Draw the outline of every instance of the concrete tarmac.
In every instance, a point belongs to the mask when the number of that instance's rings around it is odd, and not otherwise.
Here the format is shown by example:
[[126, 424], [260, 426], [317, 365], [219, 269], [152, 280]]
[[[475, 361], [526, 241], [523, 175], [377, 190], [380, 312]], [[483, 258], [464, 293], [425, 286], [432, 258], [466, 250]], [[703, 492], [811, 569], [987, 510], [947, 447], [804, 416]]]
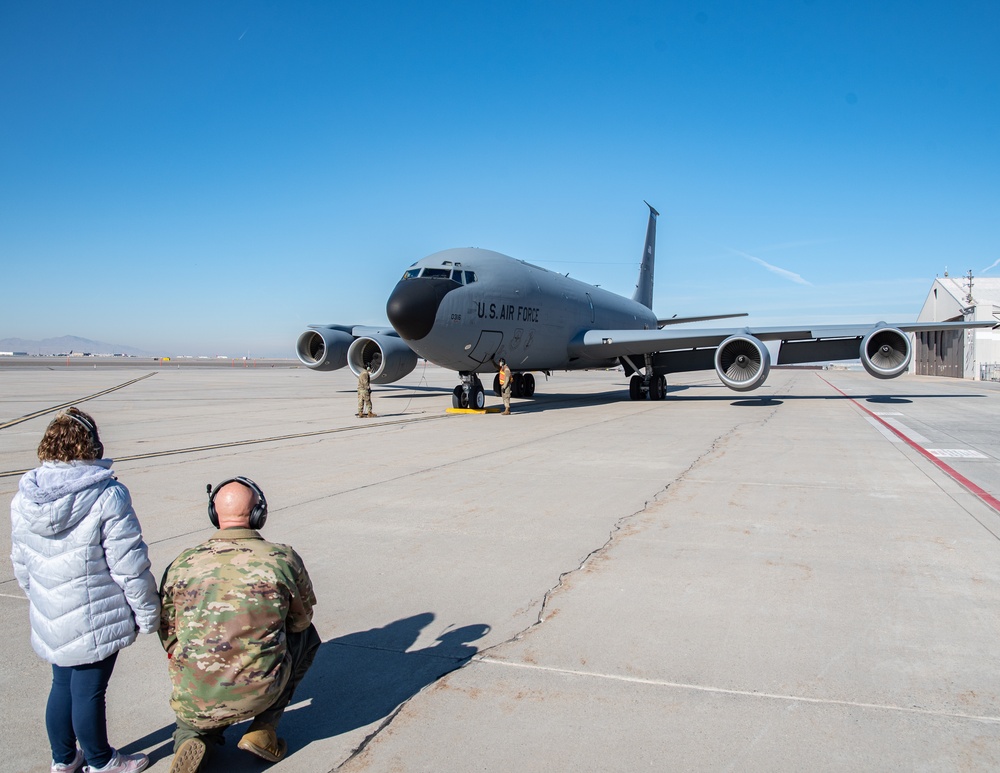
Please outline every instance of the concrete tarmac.
[[[210, 536], [204, 484], [242, 473], [264, 487], [272, 510], [264, 536], [297, 547], [320, 596], [315, 621], [325, 643], [281, 725], [290, 755], [273, 767], [236, 749], [242, 725], [202, 770], [293, 771], [715, 771], [996, 770], [1000, 765], [1000, 530], [1000, 392], [996, 384], [916, 377], [879, 382], [862, 372], [773, 370], [765, 388], [745, 395], [729, 391], [710, 373], [677, 375], [664, 402], [631, 402], [622, 373], [588, 372], [540, 377], [535, 400], [513, 400], [513, 416], [448, 414], [455, 375], [423, 364], [400, 384], [374, 388], [376, 419], [356, 420], [355, 379], [344, 370], [323, 375], [298, 368], [150, 368], [8, 368], [0, 376], [0, 504], [5, 510], [56, 405], [76, 402], [96, 417], [119, 479], [131, 489], [157, 577], [179, 551]], [[27, 605], [7, 561], [0, 565], [0, 622], [8, 635], [0, 670], [1, 771], [45, 771], [50, 760], [43, 719], [51, 669], [30, 650]], [[154, 635], [121, 652], [108, 694], [111, 743], [150, 754], [154, 772], [169, 769], [172, 720], [164, 655]]]

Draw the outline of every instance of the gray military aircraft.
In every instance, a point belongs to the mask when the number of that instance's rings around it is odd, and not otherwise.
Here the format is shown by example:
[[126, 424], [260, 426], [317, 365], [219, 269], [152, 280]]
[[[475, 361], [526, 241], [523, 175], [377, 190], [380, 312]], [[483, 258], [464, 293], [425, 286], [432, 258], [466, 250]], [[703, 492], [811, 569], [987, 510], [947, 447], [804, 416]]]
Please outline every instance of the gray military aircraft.
[[[652, 310], [656, 221], [659, 214], [649, 203], [649, 217], [637, 287], [631, 299], [489, 250], [473, 248], [449, 249], [421, 259], [406, 270], [388, 298], [386, 312], [392, 328], [313, 324], [297, 339], [296, 352], [302, 364], [322, 372], [349, 366], [355, 375], [370, 364], [372, 383], [383, 384], [400, 380], [415, 368], [418, 356], [459, 374], [461, 382], [453, 391], [453, 407], [483, 409], [486, 395], [479, 373], [498, 373], [497, 360], [504, 358], [513, 373], [513, 396], [530, 397], [535, 393], [535, 372], [623, 366], [629, 378], [630, 399], [662, 400], [666, 395], [666, 374], [714, 369], [724, 385], [741, 393], [762, 386], [768, 376], [772, 357], [764, 341], [779, 341], [777, 364], [859, 359], [867, 372], [878, 379], [896, 378], [907, 370], [912, 355], [909, 332], [992, 326], [989, 322], [886, 323], [830, 325], [803, 327], [675, 328], [678, 324], [742, 316], [746, 313], [658, 319]], [[499, 395], [499, 378], [494, 375], [493, 390]]]

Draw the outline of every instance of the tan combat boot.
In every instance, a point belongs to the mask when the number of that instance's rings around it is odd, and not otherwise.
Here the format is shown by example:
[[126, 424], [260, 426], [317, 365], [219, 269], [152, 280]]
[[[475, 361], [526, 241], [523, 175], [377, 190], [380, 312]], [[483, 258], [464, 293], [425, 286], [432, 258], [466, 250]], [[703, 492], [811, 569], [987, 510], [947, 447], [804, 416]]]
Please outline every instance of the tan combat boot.
[[200, 738], [189, 738], [181, 743], [177, 749], [172, 760], [169, 773], [197, 773], [206, 753], [206, 743]]
[[286, 741], [277, 737], [276, 728], [255, 720], [251, 725], [248, 731], [238, 742], [238, 748], [251, 753], [269, 762], [278, 762], [284, 757], [287, 751]]

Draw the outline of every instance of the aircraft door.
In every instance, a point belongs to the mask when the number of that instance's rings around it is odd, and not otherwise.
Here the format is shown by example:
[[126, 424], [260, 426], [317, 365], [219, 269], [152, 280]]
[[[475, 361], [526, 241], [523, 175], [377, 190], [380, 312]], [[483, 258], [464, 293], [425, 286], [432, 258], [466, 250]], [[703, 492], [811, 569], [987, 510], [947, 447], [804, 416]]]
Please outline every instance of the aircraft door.
[[468, 353], [469, 359], [479, 364], [492, 360], [499, 349], [503, 341], [503, 332], [494, 330], [485, 330], [480, 332], [480, 337], [476, 344]]

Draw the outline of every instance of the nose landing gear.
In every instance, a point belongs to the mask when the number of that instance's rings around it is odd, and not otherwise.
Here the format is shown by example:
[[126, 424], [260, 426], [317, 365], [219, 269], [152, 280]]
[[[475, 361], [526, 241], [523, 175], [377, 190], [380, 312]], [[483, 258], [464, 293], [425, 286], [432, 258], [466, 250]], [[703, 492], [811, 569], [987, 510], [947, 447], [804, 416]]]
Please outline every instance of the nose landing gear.
[[485, 409], [485, 392], [481, 381], [475, 373], [463, 372], [459, 374], [462, 380], [461, 384], [457, 385], [453, 391], [452, 408], [481, 410]]

